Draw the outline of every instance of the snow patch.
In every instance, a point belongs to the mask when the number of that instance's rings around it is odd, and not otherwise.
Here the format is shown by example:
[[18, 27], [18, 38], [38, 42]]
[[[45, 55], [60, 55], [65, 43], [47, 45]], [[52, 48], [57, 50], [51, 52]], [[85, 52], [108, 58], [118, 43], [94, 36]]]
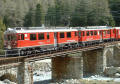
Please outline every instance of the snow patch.
[[51, 59], [47, 59], [43, 60], [35, 62], [35, 67], [36, 65], [35, 69], [36, 68], [34, 72], [33, 73], [33, 78], [34, 82], [47, 80], [51, 79]]
[[[50, 76], [52, 76], [51, 69], [51, 59], [48, 59], [44, 60], [35, 62], [38, 63], [43, 63], [41, 62], [50, 64], [49, 68], [47, 64], [47, 68], [42, 69], [42, 72], [39, 68], [39, 70], [36, 69], [34, 72], [34, 74], [33, 78], [34, 82], [38, 82], [36, 81], [40, 82], [39, 81], [49, 80], [53, 77]], [[101, 76], [99, 75], [95, 75], [88, 77], [84, 77], [83, 80], [89, 80], [87, 81], [92, 80], [105, 81], [111, 81], [116, 82], [120, 82], [120, 78], [119, 75], [120, 77], [120, 73], [116, 73], [115, 75], [119, 77], [119, 78], [114, 78]], [[70, 84], [72, 82], [74, 84], [77, 82], [78, 82], [80, 81], [74, 80], [70, 80], [70, 83], [69, 80], [66, 80], [65, 83], [69, 82]], [[47, 69], [47, 70], [46, 71], [46, 69]]]
[[50, 63], [51, 61], [51, 59], [46, 59], [44, 60], [36, 61], [36, 63], [47, 62], [45, 63]]
[[47, 80], [51, 79], [51, 72], [44, 72], [38, 71], [38, 73], [34, 74], [33, 78], [34, 82], [39, 81]]
[[96, 80], [109, 81], [120, 82], [120, 78], [116, 78], [106, 77], [98, 75], [93, 75], [95, 76], [89, 76], [91, 77], [82, 78], [85, 80], [89, 80], [87, 81], [92, 80]]

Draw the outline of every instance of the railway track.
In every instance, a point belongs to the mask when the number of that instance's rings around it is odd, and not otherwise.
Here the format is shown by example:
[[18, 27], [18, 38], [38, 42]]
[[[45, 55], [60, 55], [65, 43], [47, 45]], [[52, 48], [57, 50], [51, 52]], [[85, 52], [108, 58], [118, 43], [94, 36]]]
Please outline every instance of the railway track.
[[10, 64], [14, 63], [12, 64], [16, 63], [20, 63], [24, 61], [34, 61], [43, 59], [47, 59], [52, 57], [61, 56], [61, 55], [64, 56], [68, 54], [72, 54], [77, 53], [84, 51], [93, 50], [98, 49], [102, 49], [106, 46], [113, 45], [119, 43], [120, 41], [113, 41], [115, 42], [110, 42], [104, 43], [93, 45], [89, 45], [85, 47], [80, 47], [67, 49], [59, 50], [48, 52], [43, 53], [33, 54], [25, 56], [21, 56], [11, 57], [1, 57], [0, 60], [0, 66], [3, 65]]

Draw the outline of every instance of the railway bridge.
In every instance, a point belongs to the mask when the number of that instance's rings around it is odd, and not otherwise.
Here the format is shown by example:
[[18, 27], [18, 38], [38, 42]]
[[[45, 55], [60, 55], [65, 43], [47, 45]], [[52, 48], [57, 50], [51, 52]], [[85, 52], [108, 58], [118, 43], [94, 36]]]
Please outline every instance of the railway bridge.
[[96, 74], [103, 74], [106, 68], [111, 66], [120, 67], [120, 58], [119, 49], [120, 44], [118, 40], [117, 42], [113, 42], [98, 44], [97, 45], [80, 48], [72, 49], [61, 51], [54, 51], [50, 53], [36, 55], [28, 56], [9, 57], [4, 57], [0, 58], [0, 70], [4, 69], [4, 67], [7, 68], [17, 67], [17, 74], [18, 84], [33, 84], [33, 65], [34, 61], [36, 61], [51, 58], [52, 60], [52, 80], [58, 81], [62, 79], [78, 79], [83, 78], [83, 76], [91, 75]]

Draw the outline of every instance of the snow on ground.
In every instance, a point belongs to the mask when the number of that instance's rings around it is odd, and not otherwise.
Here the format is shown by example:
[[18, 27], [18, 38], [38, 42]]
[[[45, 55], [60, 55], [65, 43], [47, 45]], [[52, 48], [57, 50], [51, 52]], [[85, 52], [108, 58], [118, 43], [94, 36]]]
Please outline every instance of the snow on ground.
[[[97, 75], [93, 76], [87, 77], [82, 79], [85, 80], [89, 80], [87, 81], [92, 80], [96, 80], [109, 81], [120, 82], [120, 78], [115, 78], [105, 77]], [[42, 72], [41, 76], [40, 74], [39, 76], [38, 74], [33, 76], [35, 83], [37, 81], [50, 80], [51, 78], [51, 72]]]
[[0, 81], [0, 84], [16, 84], [16, 83], [9, 81], [11, 80], [5, 79], [4, 81]]
[[[37, 60], [36, 65], [40, 65], [39, 64], [44, 63], [42, 67], [40, 64], [41, 68], [43, 68], [38, 70], [37, 68], [33, 73], [34, 74], [33, 77], [34, 82], [47, 80], [51, 79], [51, 65], [49, 67], [50, 62], [51, 63], [51, 59], [47, 59], [45, 60], [38, 61]], [[39, 67], [40, 66], [36, 67], [39, 68]], [[47, 63], [48, 63], [48, 64], [47, 65]]]
[[43, 62], [50, 63], [51, 61], [51, 59], [44, 59], [46, 60], [37, 61], [37, 63], [41, 62], [39, 63]]
[[115, 78], [107, 77], [96, 75], [94, 76], [87, 77], [82, 79], [87, 80], [89, 81], [90, 80], [96, 80], [109, 81], [120, 82], [120, 78]]
[[47, 80], [51, 79], [51, 72], [40, 72], [40, 74], [36, 74], [33, 76], [33, 80], [36, 82], [39, 81]]

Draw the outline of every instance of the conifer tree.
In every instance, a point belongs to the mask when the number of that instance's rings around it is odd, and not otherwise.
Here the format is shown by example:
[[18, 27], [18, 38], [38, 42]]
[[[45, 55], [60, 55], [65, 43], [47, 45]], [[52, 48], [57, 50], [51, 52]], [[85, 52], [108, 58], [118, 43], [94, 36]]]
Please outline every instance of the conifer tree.
[[115, 22], [114, 24], [114, 20], [110, 12], [108, 1], [109, 0], [79, 0], [79, 2], [78, 7], [77, 5], [75, 11], [72, 15], [71, 24], [73, 26], [96, 26], [103, 25], [114, 26]]
[[46, 18], [47, 25], [48, 24], [50, 24], [52, 26], [62, 26], [60, 25], [64, 26], [63, 18], [64, 14], [65, 10], [64, 12], [63, 3], [59, 0], [55, 0], [55, 6], [49, 7], [45, 18]]
[[41, 14], [42, 10], [41, 5], [39, 4], [36, 5], [35, 16], [35, 26], [37, 26], [37, 27], [41, 26], [42, 22], [41, 23], [42, 19], [42, 12]]
[[4, 16], [3, 23], [4, 23], [6, 27], [9, 27], [9, 23], [8, 16]]
[[55, 4], [55, 8], [56, 14], [55, 13], [56, 19], [56, 23], [55, 24], [56, 26], [60, 26], [61, 24], [61, 19], [63, 10], [60, 0], [56, 0]]
[[4, 47], [4, 32], [6, 29], [5, 25], [3, 23], [2, 19], [0, 17], [0, 45], [1, 43], [0, 48], [0, 54], [4, 51], [2, 51]]
[[88, 21], [87, 20], [88, 23], [86, 24], [91, 25], [98, 25], [96, 26], [103, 25], [114, 26], [114, 20], [110, 12], [108, 0], [91, 0], [92, 2], [90, 7], [89, 8], [91, 9], [88, 13], [87, 17]]
[[[114, 18], [116, 25], [116, 26], [120, 26], [120, 0], [109, 0], [109, 5], [110, 3], [111, 12], [113, 17], [112, 20]], [[110, 20], [111, 20], [111, 19], [110, 18]]]
[[47, 27], [48, 26], [55, 26], [56, 22], [55, 23], [56, 19], [56, 12], [55, 7], [49, 7], [47, 13], [45, 17]]
[[30, 27], [34, 26], [34, 17], [33, 12], [34, 12], [32, 8], [30, 8], [24, 19], [24, 24], [22, 25], [26, 27]]
[[87, 5], [85, 0], [80, 0], [78, 5], [76, 7], [75, 11], [72, 15], [71, 24], [71, 26], [86, 26], [87, 24], [87, 10], [86, 9]]

